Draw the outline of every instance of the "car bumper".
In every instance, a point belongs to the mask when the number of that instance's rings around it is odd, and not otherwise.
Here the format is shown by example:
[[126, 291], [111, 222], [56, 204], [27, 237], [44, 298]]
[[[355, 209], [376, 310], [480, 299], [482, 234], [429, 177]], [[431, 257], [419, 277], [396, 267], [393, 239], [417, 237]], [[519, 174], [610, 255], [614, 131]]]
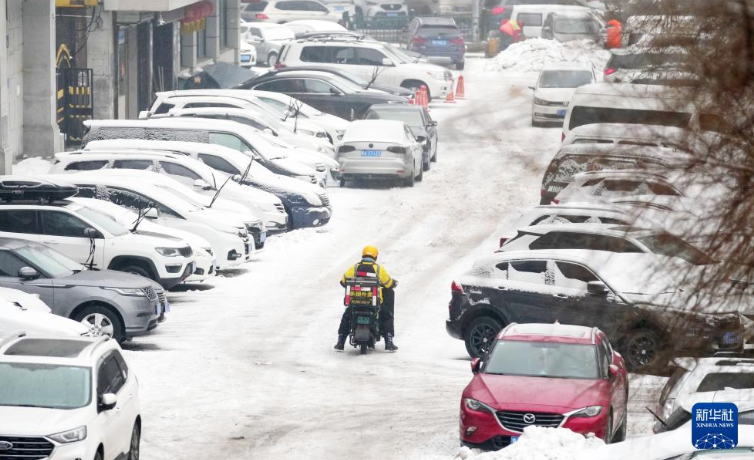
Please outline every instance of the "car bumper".
[[195, 261], [184, 264], [176, 264], [173, 266], [166, 266], [165, 270], [169, 272], [169, 277], [159, 277], [155, 281], [161, 285], [164, 289], [169, 290], [182, 282], [187, 278], [192, 275], [195, 269], [196, 265]]
[[461, 325], [456, 321], [448, 319], [446, 322], [446, 332], [452, 337], [456, 339], [463, 340], [462, 332], [461, 329]]
[[533, 104], [532, 111], [532, 117], [534, 121], [545, 122], [562, 123], [565, 117], [567, 110], [567, 106], [554, 106]]
[[203, 255], [199, 256], [195, 256], [196, 267], [192, 275], [186, 278], [183, 282], [201, 282], [214, 275], [215, 271], [216, 261], [214, 257], [209, 255]]
[[407, 160], [395, 158], [396, 159], [345, 159], [341, 160], [340, 174], [342, 179], [359, 178], [385, 178], [389, 177], [408, 178], [412, 173], [413, 165]]
[[294, 229], [300, 228], [315, 227], [323, 226], [328, 223], [331, 217], [331, 211], [326, 207], [294, 207], [291, 209], [292, 219], [292, 225]]
[[119, 296], [118, 301], [119, 311], [123, 318], [127, 338], [145, 334], [156, 326], [158, 317], [162, 312], [162, 307], [158, 300], [151, 301], [145, 297]]
[[454, 63], [463, 62], [465, 58], [465, 50], [441, 49], [424, 49], [420, 46], [412, 46], [409, 50], [420, 53], [428, 57], [447, 57], [451, 59]]
[[97, 445], [91, 442], [87, 438], [87, 440], [65, 444], [56, 444], [54, 449], [49, 457], [44, 457], [48, 460], [65, 460], [84, 459], [95, 458]]

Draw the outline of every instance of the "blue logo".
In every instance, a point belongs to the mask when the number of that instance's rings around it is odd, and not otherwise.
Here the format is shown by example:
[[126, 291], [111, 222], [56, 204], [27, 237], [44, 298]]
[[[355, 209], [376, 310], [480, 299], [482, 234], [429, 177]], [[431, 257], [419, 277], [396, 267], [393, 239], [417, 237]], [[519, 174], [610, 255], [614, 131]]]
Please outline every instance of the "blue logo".
[[731, 403], [696, 403], [692, 409], [692, 443], [695, 448], [704, 450], [723, 449], [732, 449], [738, 444], [738, 410], [736, 405]]

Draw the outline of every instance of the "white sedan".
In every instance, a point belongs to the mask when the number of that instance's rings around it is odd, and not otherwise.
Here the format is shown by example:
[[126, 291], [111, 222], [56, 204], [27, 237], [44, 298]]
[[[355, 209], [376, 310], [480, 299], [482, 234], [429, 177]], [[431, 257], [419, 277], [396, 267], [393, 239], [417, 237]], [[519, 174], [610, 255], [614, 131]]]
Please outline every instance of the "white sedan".
[[359, 179], [401, 179], [405, 185], [412, 187], [415, 181], [423, 180], [422, 157], [423, 153], [421, 139], [415, 137], [410, 128], [404, 122], [389, 120], [359, 120], [352, 123], [346, 132], [337, 151], [337, 156], [340, 166], [340, 186], [344, 187], [348, 180]]
[[[16, 298], [16, 294], [8, 295], [12, 289], [3, 289], [0, 298], [0, 338], [15, 334], [25, 333], [29, 335], [56, 336], [67, 336], [76, 337], [89, 336], [89, 328], [81, 323], [61, 316], [53, 315], [47, 307], [47, 311], [39, 309], [35, 305], [33, 309], [27, 308], [12, 298]], [[31, 295], [16, 291], [17, 293], [31, 297]]]

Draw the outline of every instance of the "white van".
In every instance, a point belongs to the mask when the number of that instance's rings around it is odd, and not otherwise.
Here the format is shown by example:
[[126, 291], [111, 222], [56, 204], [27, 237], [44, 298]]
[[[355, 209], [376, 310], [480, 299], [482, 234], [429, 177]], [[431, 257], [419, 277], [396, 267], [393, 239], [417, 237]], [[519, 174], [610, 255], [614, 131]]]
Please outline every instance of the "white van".
[[562, 140], [566, 137], [571, 130], [580, 126], [597, 123], [616, 123], [666, 126], [714, 131], [720, 124], [719, 116], [710, 114], [699, 113], [686, 89], [654, 85], [616, 84], [610, 83], [598, 83], [583, 86], [577, 89], [572, 96], [564, 121]]
[[545, 20], [550, 13], [582, 12], [589, 15], [592, 9], [582, 6], [550, 4], [537, 4], [535, 5], [514, 5], [510, 19], [523, 23], [523, 32], [526, 38], [541, 37], [542, 26]]

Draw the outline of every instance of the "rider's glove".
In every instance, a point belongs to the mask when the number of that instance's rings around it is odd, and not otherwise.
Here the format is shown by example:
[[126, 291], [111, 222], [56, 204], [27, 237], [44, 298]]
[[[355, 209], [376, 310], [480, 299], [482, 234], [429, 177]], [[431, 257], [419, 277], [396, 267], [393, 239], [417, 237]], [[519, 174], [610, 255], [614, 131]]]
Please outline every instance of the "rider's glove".
[[396, 288], [398, 284], [398, 281], [396, 279], [392, 279], [393, 283], [391, 287], [392, 288]]

